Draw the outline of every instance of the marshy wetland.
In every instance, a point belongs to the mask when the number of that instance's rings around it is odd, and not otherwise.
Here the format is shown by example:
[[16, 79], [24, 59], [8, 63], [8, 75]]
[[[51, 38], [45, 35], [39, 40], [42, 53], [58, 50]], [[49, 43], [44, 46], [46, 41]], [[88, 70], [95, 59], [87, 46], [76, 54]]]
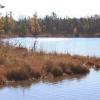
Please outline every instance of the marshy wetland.
[[[10, 39], [5, 39], [2, 41], [7, 42], [5, 45], [0, 44], [0, 82], [1, 86], [0, 95], [1, 96], [3, 100], [9, 100], [14, 99], [15, 95], [16, 96], [16, 100], [23, 100], [21, 99], [30, 100], [37, 100], [46, 99], [50, 100], [52, 99], [59, 100], [57, 99], [64, 100], [65, 100], [65, 98], [69, 100], [76, 99], [81, 100], [85, 98], [85, 100], [89, 99], [94, 100], [94, 99], [99, 100], [100, 98], [99, 94], [100, 90], [99, 86], [100, 82], [99, 78], [100, 74], [99, 70], [100, 66], [100, 49], [99, 47], [100, 43], [100, 39], [98, 38], [36, 38], [38, 39], [32, 38], [14, 38]], [[36, 41], [36, 45], [35, 52], [33, 47], [33, 45], [34, 47], [34, 41]]]

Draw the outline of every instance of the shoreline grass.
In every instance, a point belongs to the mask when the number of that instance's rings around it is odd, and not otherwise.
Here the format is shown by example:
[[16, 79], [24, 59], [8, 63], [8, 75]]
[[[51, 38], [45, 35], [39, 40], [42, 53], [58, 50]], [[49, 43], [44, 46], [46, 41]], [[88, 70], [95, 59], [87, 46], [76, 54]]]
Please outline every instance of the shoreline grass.
[[74, 76], [81, 75], [85, 75], [90, 72], [90, 68], [92, 68], [96, 69], [96, 70], [100, 68], [100, 58], [93, 57], [89, 57], [74, 55], [73, 56], [68, 54], [64, 54], [48, 53], [42, 52], [28, 51], [26, 48], [18, 47], [9, 46], [0, 44], [0, 85], [5, 85], [11, 82], [14, 82], [28, 80], [44, 80], [54, 79], [58, 77], [65, 76], [63, 77]]

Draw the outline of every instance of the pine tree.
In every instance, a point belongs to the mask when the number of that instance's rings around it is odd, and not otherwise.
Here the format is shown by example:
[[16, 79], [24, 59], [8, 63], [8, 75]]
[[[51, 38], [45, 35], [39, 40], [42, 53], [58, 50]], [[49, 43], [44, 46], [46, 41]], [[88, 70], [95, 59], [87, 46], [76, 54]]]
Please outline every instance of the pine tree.
[[10, 15], [8, 19], [9, 28], [9, 32], [12, 33], [14, 32], [15, 28], [15, 20], [13, 19], [12, 12], [10, 12], [10, 14], [8, 15]]
[[[3, 17], [0, 16], [0, 34], [4, 32], [4, 22]], [[4, 6], [0, 4], [0, 8], [4, 8], [6, 6]]]
[[4, 18], [4, 30], [6, 34], [9, 32], [9, 25], [8, 20], [9, 18], [7, 12], [6, 15]]

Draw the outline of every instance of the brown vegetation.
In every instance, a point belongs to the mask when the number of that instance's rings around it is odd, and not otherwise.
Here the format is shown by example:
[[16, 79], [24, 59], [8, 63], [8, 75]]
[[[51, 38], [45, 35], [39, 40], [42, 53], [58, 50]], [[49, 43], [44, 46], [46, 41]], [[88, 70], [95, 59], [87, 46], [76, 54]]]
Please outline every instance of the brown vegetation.
[[27, 51], [27, 49], [19, 47], [15, 47], [4, 45], [0, 45], [0, 83], [1, 85], [6, 84], [10, 83], [8, 82], [13, 82], [27, 80], [41, 80], [39, 79], [45, 80], [52, 79], [63, 76], [65, 77], [72, 76], [83, 75], [88, 73], [90, 68], [92, 67], [98, 69], [96, 68], [100, 68], [100, 59], [95, 57], [89, 57], [79, 56], [75, 55], [73, 56], [66, 54], [61, 54], [51, 53], [53, 54], [48, 53], [48, 54], [41, 52]]

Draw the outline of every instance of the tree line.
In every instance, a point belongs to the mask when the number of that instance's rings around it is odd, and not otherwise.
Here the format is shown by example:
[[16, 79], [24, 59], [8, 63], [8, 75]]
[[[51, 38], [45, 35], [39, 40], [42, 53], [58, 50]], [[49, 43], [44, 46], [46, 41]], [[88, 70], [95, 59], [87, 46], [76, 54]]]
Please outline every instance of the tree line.
[[12, 15], [12, 12], [8, 13], [10, 14], [6, 14], [6, 16], [1, 16], [0, 19], [0, 34], [10, 35], [27, 36], [34, 36], [38, 35], [42, 36], [44, 35], [49, 36], [47, 35], [55, 36], [59, 36], [57, 35], [64, 36], [79, 36], [81, 34], [85, 35], [86, 34], [90, 35], [90, 36], [94, 34], [97, 34], [97, 36], [100, 32], [100, 16], [98, 15], [93, 16], [89, 17], [77, 18], [71, 18], [67, 17], [63, 18], [56, 16], [58, 15], [54, 12], [51, 13], [51, 15], [47, 15], [43, 18], [38, 18], [37, 14], [35, 14], [31, 17], [28, 17], [20, 18], [17, 20], [14, 19]]

